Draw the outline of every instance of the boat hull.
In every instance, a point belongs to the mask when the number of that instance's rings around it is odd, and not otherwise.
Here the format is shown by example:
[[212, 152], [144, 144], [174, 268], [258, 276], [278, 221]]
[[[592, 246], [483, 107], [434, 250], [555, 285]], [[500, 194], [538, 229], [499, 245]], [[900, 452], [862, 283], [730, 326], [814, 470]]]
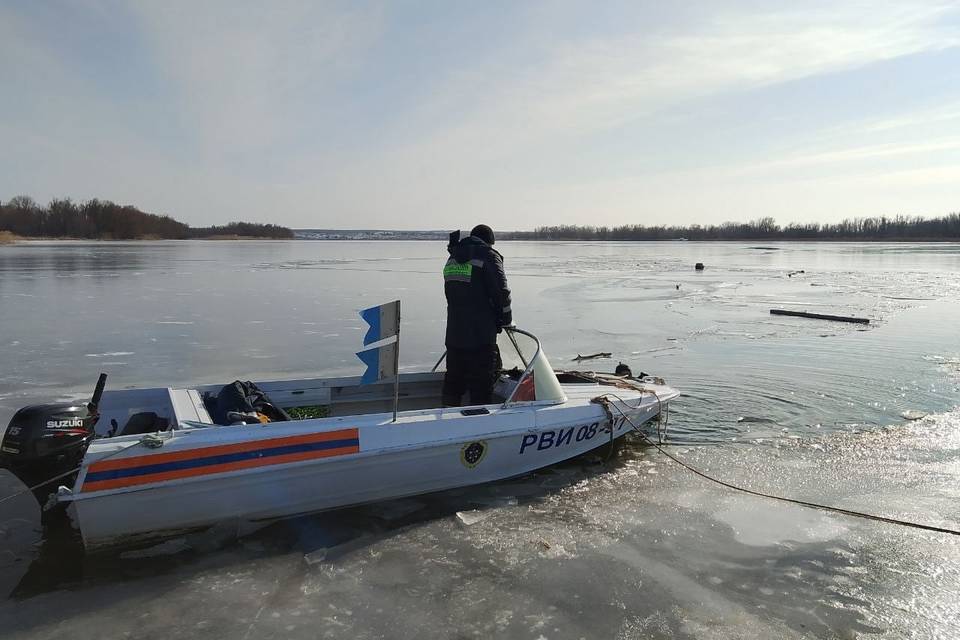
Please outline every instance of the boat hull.
[[[252, 458], [257, 466], [179, 477], [151, 481], [158, 476], [138, 476], [148, 481], [119, 487], [111, 484], [124, 480], [98, 480], [96, 462], [78, 478], [78, 491], [67, 498], [87, 549], [133, 542], [145, 538], [163, 537], [187, 529], [196, 529], [231, 520], [250, 521], [273, 520], [354, 505], [484, 483], [520, 475], [579, 456], [625, 435], [633, 427], [614, 410], [612, 421], [600, 405], [586, 402], [575, 406], [525, 407], [452, 421], [438, 426], [436, 416], [421, 414], [422, 420], [410, 419], [406, 424], [392, 425], [373, 418], [373, 423], [357, 426], [359, 447], [341, 454], [290, 461], [283, 457], [278, 464], [261, 464], [268, 456]], [[618, 403], [636, 425], [657, 417], [662, 402], [644, 396]], [[143, 464], [135, 461], [146, 457], [140, 449], [133, 458], [125, 451], [100, 465]], [[154, 454], [176, 457], [207, 448], [182, 447], [171, 453]], [[233, 433], [229, 427], [214, 435]], [[218, 445], [219, 450], [238, 445]]]

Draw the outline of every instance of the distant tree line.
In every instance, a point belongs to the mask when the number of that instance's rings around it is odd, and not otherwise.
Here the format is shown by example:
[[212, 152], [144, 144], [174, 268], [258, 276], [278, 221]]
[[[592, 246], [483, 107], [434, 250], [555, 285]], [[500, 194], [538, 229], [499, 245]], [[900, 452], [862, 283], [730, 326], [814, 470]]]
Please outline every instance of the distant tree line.
[[217, 236], [227, 236], [260, 237], [276, 239], [292, 239], [295, 235], [291, 229], [277, 225], [242, 222], [233, 222], [225, 225], [190, 229], [190, 238], [207, 238]]
[[727, 222], [719, 225], [665, 226], [624, 225], [615, 227], [566, 225], [537, 227], [533, 232], [516, 232], [509, 234], [511, 239], [546, 240], [795, 240], [910, 240], [922, 241], [960, 240], [960, 214], [954, 213], [943, 217], [931, 218], [904, 216], [848, 219], [834, 224], [795, 223], [780, 227], [773, 218], [768, 217], [745, 223]]
[[27, 196], [17, 196], [5, 202], [0, 202], [0, 231], [8, 231], [19, 237], [36, 237], [126, 240], [133, 239], [173, 239], [206, 238], [214, 236], [237, 236], [286, 239], [295, 237], [291, 229], [271, 224], [236, 222], [221, 226], [193, 228], [168, 216], [148, 213], [130, 205], [119, 205], [110, 201], [93, 199], [78, 204], [69, 199], [54, 199], [45, 208]]

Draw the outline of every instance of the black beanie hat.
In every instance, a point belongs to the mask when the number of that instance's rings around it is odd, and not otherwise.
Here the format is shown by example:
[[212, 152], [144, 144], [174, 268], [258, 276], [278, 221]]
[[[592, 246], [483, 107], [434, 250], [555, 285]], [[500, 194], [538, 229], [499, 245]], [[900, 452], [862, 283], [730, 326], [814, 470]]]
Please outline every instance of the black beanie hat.
[[471, 235], [481, 239], [489, 245], [493, 245], [495, 242], [495, 238], [493, 230], [488, 226], [484, 224], [481, 224], [474, 227], [471, 231]]

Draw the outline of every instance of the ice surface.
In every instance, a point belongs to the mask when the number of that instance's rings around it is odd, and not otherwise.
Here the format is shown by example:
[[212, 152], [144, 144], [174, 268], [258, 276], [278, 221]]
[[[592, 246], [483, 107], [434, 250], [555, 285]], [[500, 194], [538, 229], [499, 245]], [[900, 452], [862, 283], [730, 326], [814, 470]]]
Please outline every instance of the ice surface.
[[490, 513], [479, 510], [473, 510], [471, 511], [461, 511], [456, 513], [456, 517], [459, 523], [465, 526], [471, 526], [486, 519], [490, 516]]
[[[192, 552], [124, 560], [118, 555], [80, 558], [39, 543], [38, 510], [30, 495], [0, 505], [0, 588], [15, 597], [0, 603], [0, 627], [8, 638], [467, 638], [960, 638], [960, 548], [954, 538], [787, 506], [737, 494], [700, 479], [633, 440], [609, 463], [585, 461], [483, 487], [361, 507], [273, 524], [252, 534], [235, 524], [189, 540]], [[719, 478], [760, 490], [949, 527], [960, 527], [960, 419], [953, 409], [959, 402], [960, 246], [776, 243], [776, 251], [739, 243], [502, 243], [518, 322], [538, 335], [555, 364], [602, 350], [640, 370], [663, 376], [685, 394], [671, 408], [668, 449]], [[436, 270], [446, 256], [441, 243], [242, 243], [168, 243], [25, 243], [0, 250], [3, 356], [0, 372], [0, 424], [21, 406], [57, 397], [88, 398], [101, 364], [122, 353], [126, 367], [110, 372], [109, 387], [359, 373], [354, 354], [363, 335], [355, 311], [404, 292], [404, 367], [431, 367], [443, 350], [444, 300]], [[866, 331], [768, 315], [772, 305], [863, 315], [879, 320]], [[231, 302], [238, 272], [259, 300], [246, 316]], [[50, 299], [72, 309], [69, 319], [48, 312]], [[0, 495], [14, 483], [0, 471]], [[700, 260], [709, 266], [701, 275], [689, 267]], [[582, 368], [609, 368], [602, 362], [586, 362]], [[907, 422], [908, 411], [930, 414]]]

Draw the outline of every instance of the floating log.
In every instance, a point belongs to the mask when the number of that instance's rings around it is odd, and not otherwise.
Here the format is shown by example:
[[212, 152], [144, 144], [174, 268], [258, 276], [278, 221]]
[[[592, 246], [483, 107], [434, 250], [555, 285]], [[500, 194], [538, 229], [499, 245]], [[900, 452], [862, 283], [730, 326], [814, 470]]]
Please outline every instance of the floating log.
[[770, 314], [775, 315], [790, 316], [824, 320], [863, 324], [870, 324], [869, 318], [862, 318], [850, 316], [842, 316], [795, 311], [778, 309], [770, 309]]
[[594, 354], [586, 355], [582, 355], [578, 354], [576, 358], [572, 360], [578, 362], [580, 361], [599, 358], [609, 358], [612, 354], [609, 352], [599, 352]]

